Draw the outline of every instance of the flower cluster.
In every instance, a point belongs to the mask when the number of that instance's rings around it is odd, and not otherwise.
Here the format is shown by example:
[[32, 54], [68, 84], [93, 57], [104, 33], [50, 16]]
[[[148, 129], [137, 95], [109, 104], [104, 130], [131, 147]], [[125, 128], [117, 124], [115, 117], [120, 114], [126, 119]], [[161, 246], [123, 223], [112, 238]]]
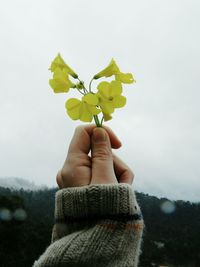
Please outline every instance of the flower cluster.
[[[116, 108], [121, 108], [125, 106], [126, 102], [126, 98], [122, 94], [122, 84], [130, 84], [135, 82], [132, 73], [125, 73], [121, 72], [119, 68], [114, 59], [112, 59], [108, 66], [93, 76], [88, 89], [85, 87], [84, 82], [80, 80], [76, 72], [70, 67], [65, 63], [60, 54], [58, 54], [51, 64], [49, 70], [53, 73], [53, 77], [49, 81], [49, 83], [55, 94], [56, 93], [66, 93], [72, 88], [77, 89], [82, 95], [81, 100], [75, 98], [71, 98], [66, 101], [65, 105], [67, 113], [71, 119], [76, 120], [80, 120], [84, 122], [90, 122], [94, 119], [95, 122], [98, 127], [101, 127], [103, 122], [112, 119], [112, 114]], [[114, 75], [114, 80], [110, 81], [112, 82], [104, 81], [100, 82], [97, 87], [97, 91], [95, 94], [92, 90], [92, 81], [104, 77], [110, 77]], [[98, 114], [102, 113], [102, 117], [100, 121], [99, 119]], [[73, 81], [69, 80], [73, 77]]]

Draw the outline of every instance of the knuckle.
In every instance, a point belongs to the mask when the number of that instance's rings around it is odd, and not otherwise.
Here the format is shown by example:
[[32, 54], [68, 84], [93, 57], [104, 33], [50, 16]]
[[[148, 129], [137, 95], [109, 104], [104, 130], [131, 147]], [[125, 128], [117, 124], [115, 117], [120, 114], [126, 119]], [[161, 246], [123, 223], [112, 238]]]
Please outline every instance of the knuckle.
[[132, 183], [132, 181], [133, 181], [135, 176], [133, 171], [129, 168], [127, 170], [128, 176]]
[[72, 152], [71, 155], [67, 157], [65, 164], [66, 168], [68, 166], [74, 166], [76, 162], [76, 157], [72, 155]]
[[56, 176], [56, 181], [59, 187], [63, 186], [62, 185], [62, 181], [61, 170], [59, 171], [58, 172]]
[[75, 128], [75, 133], [78, 133], [83, 130], [84, 126], [82, 125], [80, 125]]
[[93, 153], [93, 158], [96, 158], [107, 159], [111, 157], [112, 157], [112, 153], [109, 147], [105, 146], [99, 146], [95, 151], [94, 155]]
[[65, 163], [65, 167], [67, 168], [74, 169], [75, 167], [85, 165], [83, 166], [88, 165], [89, 165], [90, 161], [89, 163], [89, 158], [84, 155], [85, 154], [77, 153], [70, 153], [70, 154], [67, 158]]
[[64, 167], [63, 169], [62, 167], [61, 174], [61, 178], [63, 179], [67, 179], [70, 173], [69, 169]]
[[63, 187], [67, 187], [72, 185], [72, 181], [73, 175], [72, 171], [68, 168], [65, 168], [65, 167], [61, 170], [61, 174]]

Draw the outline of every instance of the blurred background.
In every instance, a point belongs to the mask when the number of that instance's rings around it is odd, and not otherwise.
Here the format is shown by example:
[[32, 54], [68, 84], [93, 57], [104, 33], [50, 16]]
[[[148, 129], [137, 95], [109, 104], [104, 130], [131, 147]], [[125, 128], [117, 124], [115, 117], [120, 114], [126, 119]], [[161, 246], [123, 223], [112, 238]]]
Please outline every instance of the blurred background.
[[[52, 76], [48, 68], [59, 51], [67, 64], [71, 66], [87, 86], [92, 76], [108, 65], [113, 56], [123, 72], [132, 72], [137, 82], [132, 85], [124, 85], [124, 94], [127, 98], [127, 107], [115, 111], [112, 121], [106, 123], [121, 139], [123, 146], [116, 152], [133, 170], [135, 174], [134, 189], [139, 192], [137, 196], [145, 218], [146, 229], [140, 266], [200, 266], [200, 226], [200, 194], [200, 166], [199, 162], [200, 154], [200, 104], [199, 78], [200, 64], [200, 0], [133, 0], [113, 1], [78, 0], [70, 1], [65, 0], [6, 1], [0, 0], [0, 138], [0, 266], [31, 266], [50, 242], [54, 208], [54, 198], [56, 190], [55, 178], [65, 159], [69, 143], [75, 128], [80, 122], [71, 120], [66, 114], [64, 104], [73, 93], [55, 95], [47, 82]], [[94, 81], [93, 90], [98, 85]]]
[[87, 84], [92, 76], [106, 66], [113, 56], [123, 72], [133, 72], [137, 84], [124, 86], [124, 95], [128, 98], [126, 107], [115, 112], [113, 120], [107, 123], [121, 139], [123, 146], [117, 153], [135, 172], [135, 188], [140, 191], [176, 199], [199, 201], [200, 184], [199, 179], [200, 169], [199, 164], [200, 144], [199, 140], [200, 130], [199, 118], [200, 110], [199, 104], [200, 36], [199, 32], [200, 20], [200, 4], [199, 0], [137, 1], [130, 0], [118, 1], [92, 1], [88, 0], [62, 1], [45, 0], [27, 1], [23, 0], [15, 1], [0, 1], [0, 26], [1, 40], [0, 44], [1, 74], [0, 99], [0, 177], [18, 177], [27, 179], [38, 185], [54, 186], [56, 172], [61, 167], [66, 156], [67, 148], [76, 126], [80, 124], [80, 120], [75, 122], [66, 115], [64, 105], [71, 94], [54, 94], [48, 84], [51, 74], [47, 69], [59, 51], [65, 60]]

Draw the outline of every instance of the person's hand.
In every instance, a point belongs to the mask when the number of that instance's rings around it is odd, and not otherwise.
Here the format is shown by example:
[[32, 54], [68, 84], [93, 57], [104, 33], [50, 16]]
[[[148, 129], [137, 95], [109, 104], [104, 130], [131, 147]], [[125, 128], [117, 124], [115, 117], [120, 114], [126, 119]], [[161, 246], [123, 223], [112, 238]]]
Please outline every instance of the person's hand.
[[122, 146], [120, 141], [110, 128], [106, 127], [102, 128], [97, 128], [93, 125], [86, 125], [77, 127], [74, 134], [69, 147], [68, 154], [63, 167], [57, 174], [57, 183], [60, 188], [71, 187], [83, 186], [91, 184], [126, 183], [132, 184], [133, 179], [134, 177], [133, 173], [127, 165], [120, 159], [112, 153], [112, 148], [116, 149]]

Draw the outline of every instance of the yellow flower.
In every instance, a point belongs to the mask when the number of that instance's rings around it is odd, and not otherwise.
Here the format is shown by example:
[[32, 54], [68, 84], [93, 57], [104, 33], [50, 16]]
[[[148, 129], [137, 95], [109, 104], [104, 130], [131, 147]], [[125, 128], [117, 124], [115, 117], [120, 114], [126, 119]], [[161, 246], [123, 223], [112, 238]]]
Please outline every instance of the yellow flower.
[[82, 101], [79, 100], [75, 98], [72, 98], [66, 101], [65, 106], [67, 110], [67, 114], [69, 115], [71, 119], [76, 120], [80, 119], [81, 121], [86, 122], [91, 122], [93, 118], [93, 115], [96, 115], [100, 113], [102, 111], [95, 106], [97, 106], [99, 101], [97, 96], [95, 94], [89, 93], [88, 94], [82, 97]]
[[117, 81], [113, 81], [109, 83], [109, 82], [104, 81], [100, 83], [97, 88], [98, 89], [99, 105], [101, 108], [103, 113], [108, 115], [109, 114], [113, 113], [115, 108], [120, 108], [126, 105], [126, 98], [120, 94], [122, 94], [122, 87], [121, 82]]
[[98, 73], [94, 76], [94, 79], [97, 79], [103, 77], [109, 77], [113, 75], [118, 74], [120, 72], [119, 68], [116, 63], [114, 59], [112, 59], [108, 66], [104, 69]]
[[130, 83], [136, 82], [133, 77], [132, 73], [124, 73], [120, 72], [120, 73], [115, 75], [115, 78], [116, 80], [126, 84], [132, 84]]
[[54, 72], [56, 68], [60, 68], [61, 70], [66, 69], [67, 73], [76, 79], [77, 77], [78, 79], [78, 76], [64, 61], [59, 52], [58, 54], [55, 58], [51, 64], [50, 68], [48, 69], [51, 70], [53, 72]]
[[109, 114], [107, 114], [103, 113], [103, 117], [104, 121], [108, 121], [112, 119], [112, 116]]
[[68, 73], [67, 73], [66, 69], [63, 69], [57, 68], [55, 69], [54, 70], [53, 79], [51, 79], [50, 78], [49, 83], [55, 94], [56, 93], [61, 93], [68, 92], [70, 88], [73, 88], [77, 86], [71, 82], [68, 77]]
[[125, 73], [121, 72], [119, 68], [114, 59], [112, 59], [108, 66], [104, 69], [98, 73], [94, 76], [94, 79], [98, 79], [102, 77], [109, 77], [113, 75], [115, 75], [115, 79], [120, 82], [123, 83], [129, 84], [135, 82], [135, 81], [132, 74], [130, 73]]

